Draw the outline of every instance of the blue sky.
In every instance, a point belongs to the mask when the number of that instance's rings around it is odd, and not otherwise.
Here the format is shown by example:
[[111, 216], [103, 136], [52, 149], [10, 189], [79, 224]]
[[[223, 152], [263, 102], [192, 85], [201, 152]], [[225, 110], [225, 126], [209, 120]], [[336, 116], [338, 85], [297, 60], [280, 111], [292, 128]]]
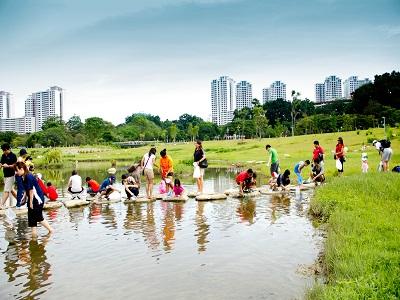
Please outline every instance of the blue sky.
[[124, 0], [102, 1], [86, 0], [0, 0], [0, 67], [0, 89], [13, 93], [16, 106], [16, 116], [22, 116], [24, 101], [27, 95], [35, 91], [43, 90], [52, 85], [58, 85], [66, 89], [65, 109], [67, 117], [77, 114], [82, 117], [99, 116], [116, 124], [123, 122], [125, 117], [135, 112], [145, 112], [159, 115], [164, 119], [173, 119], [184, 113], [195, 114], [207, 119], [210, 114], [210, 81], [222, 75], [232, 76], [236, 81], [247, 80], [253, 84], [253, 96], [261, 99], [261, 90], [276, 80], [285, 81], [289, 92], [293, 89], [301, 92], [303, 96], [314, 100], [314, 84], [329, 75], [338, 75], [343, 80], [352, 75], [371, 78], [376, 74], [400, 69], [400, 0], [363, 1], [327, 0], [150, 0], [144, 1]]

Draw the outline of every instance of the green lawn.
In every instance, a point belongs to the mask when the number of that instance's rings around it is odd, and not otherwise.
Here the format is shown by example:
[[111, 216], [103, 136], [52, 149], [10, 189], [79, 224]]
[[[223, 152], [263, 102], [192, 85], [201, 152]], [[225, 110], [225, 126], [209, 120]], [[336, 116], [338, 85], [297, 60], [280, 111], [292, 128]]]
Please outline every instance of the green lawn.
[[327, 284], [315, 286], [307, 295], [309, 299], [400, 299], [400, 174], [394, 173], [372, 173], [341, 178], [335, 178], [327, 185], [317, 190], [311, 204], [310, 212], [327, 224], [327, 236], [323, 261], [326, 270]]

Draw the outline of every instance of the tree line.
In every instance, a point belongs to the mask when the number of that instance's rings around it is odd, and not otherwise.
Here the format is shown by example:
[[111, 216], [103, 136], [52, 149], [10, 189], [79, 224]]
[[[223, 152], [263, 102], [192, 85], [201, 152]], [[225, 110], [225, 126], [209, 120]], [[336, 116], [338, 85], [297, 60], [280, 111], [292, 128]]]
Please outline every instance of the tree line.
[[42, 131], [24, 135], [18, 135], [13, 132], [0, 132], [0, 141], [10, 143], [14, 146], [20, 146], [33, 147], [39, 145], [46, 146], [79, 145], [108, 143], [133, 140], [173, 142], [178, 141], [222, 139], [236, 137], [252, 138], [273, 137], [342, 131], [365, 129], [381, 126], [383, 119], [388, 126], [397, 126], [400, 122], [400, 72], [393, 72], [375, 76], [374, 82], [365, 85], [357, 89], [353, 94], [351, 99], [334, 101], [321, 105], [314, 103], [307, 99], [301, 99], [300, 93], [292, 90], [290, 102], [280, 99], [262, 104], [254, 98], [251, 109], [247, 107], [235, 111], [233, 121], [221, 127], [193, 115], [183, 114], [176, 120], [168, 120], [162, 121], [159, 116], [149, 114], [135, 113], [125, 118], [125, 122], [116, 126], [98, 117], [92, 117], [82, 121], [80, 117], [75, 115], [65, 122], [55, 117], [47, 119], [42, 127]]

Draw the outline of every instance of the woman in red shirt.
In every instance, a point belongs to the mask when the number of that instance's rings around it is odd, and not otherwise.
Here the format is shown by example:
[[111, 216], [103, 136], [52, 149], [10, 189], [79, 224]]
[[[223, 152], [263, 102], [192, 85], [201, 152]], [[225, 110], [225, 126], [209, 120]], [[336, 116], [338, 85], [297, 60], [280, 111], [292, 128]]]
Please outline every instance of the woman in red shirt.
[[344, 157], [344, 145], [342, 137], [339, 137], [337, 141], [338, 142], [335, 149], [335, 159], [340, 161], [340, 166], [342, 167], [338, 168], [339, 164], [337, 164], [338, 170], [338, 174], [340, 177], [343, 173], [343, 165], [345, 160]]

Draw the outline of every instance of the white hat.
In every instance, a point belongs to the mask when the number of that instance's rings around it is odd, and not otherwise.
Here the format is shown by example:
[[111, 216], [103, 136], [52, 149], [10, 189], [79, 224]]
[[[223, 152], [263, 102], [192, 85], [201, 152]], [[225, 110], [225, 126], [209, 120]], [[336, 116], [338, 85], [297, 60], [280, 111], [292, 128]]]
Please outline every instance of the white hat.
[[107, 170], [108, 174], [113, 175], [117, 174], [116, 173], [116, 169], [114, 168], [110, 168]]

